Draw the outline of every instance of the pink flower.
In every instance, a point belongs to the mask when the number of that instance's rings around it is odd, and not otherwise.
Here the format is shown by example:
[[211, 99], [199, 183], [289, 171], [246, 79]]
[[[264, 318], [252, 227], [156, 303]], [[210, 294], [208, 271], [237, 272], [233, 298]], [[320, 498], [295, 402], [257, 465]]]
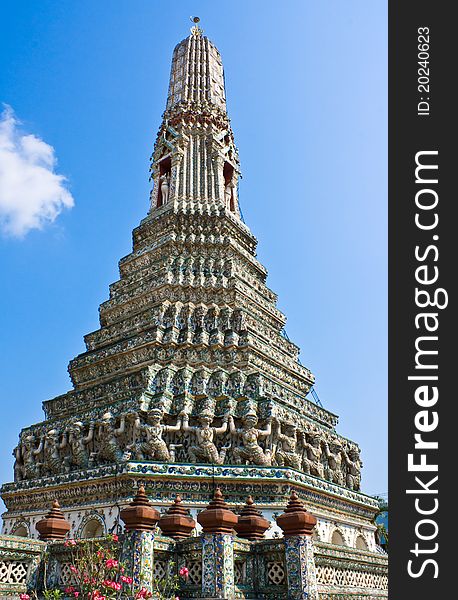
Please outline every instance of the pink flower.
[[28, 594], [24, 593], [23, 593], [21, 594], [20, 595], [20, 600], [30, 600], [30, 596]]
[[73, 594], [75, 598], [78, 598], [80, 593], [81, 592], [75, 591], [74, 590]]
[[107, 559], [106, 564], [105, 562], [107, 569], [117, 568], [119, 564], [118, 560], [112, 559]]
[[68, 547], [72, 546], [76, 546], [77, 544], [77, 542], [73, 539], [69, 539], [65, 541], [64, 546]]
[[73, 573], [77, 574], [78, 572], [77, 568], [73, 565], [70, 566], [70, 571]]
[[119, 540], [119, 536], [117, 534], [113, 534], [112, 536], [112, 540], [115, 542], [118, 542]]
[[65, 590], [64, 589], [65, 593], [70, 594], [74, 592], [75, 590], [76, 589], [72, 586], [68, 586]]
[[181, 599], [177, 596], [175, 596], [175, 600], [179, 600]]
[[126, 583], [127, 584], [132, 584], [133, 582], [133, 578], [131, 577], [126, 576], [122, 575], [120, 578], [122, 582]]
[[179, 575], [185, 578], [187, 578], [189, 575], [189, 569], [186, 567], [182, 567], [179, 571]]
[[138, 591], [135, 597], [137, 600], [140, 599], [147, 599], [152, 597], [152, 593], [145, 588], [143, 586], [139, 592]]
[[122, 589], [122, 584], [114, 581], [108, 580], [104, 580], [103, 583], [104, 586], [118, 591]]

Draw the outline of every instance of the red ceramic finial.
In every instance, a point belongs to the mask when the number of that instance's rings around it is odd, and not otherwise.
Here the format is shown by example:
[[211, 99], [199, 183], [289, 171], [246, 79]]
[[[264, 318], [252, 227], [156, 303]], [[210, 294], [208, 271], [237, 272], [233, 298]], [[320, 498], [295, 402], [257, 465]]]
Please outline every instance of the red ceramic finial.
[[136, 506], [150, 506], [151, 504], [146, 494], [145, 489], [143, 485], [140, 485], [137, 491], [137, 493], [132, 502], [131, 505]]
[[291, 495], [287, 506], [284, 512], [277, 517], [277, 524], [283, 531], [285, 537], [298, 536], [311, 536], [317, 521], [316, 517], [309, 513], [295, 491], [293, 491]]
[[152, 531], [155, 527], [160, 517], [159, 512], [153, 507], [146, 494], [144, 486], [140, 485], [132, 502], [120, 512], [120, 516], [125, 525], [126, 529], [130, 531]]
[[237, 515], [231, 511], [225, 502], [219, 486], [215, 491], [213, 499], [210, 502], [206, 509], [205, 509], [197, 515], [197, 520], [202, 526], [204, 533], [232, 533], [238, 520]]
[[242, 509], [240, 514], [238, 517], [238, 522], [235, 527], [236, 530], [239, 537], [251, 540], [255, 540], [262, 539], [265, 531], [269, 528], [270, 524], [268, 520], [263, 517], [261, 512], [255, 507], [253, 499], [250, 495], [246, 501], [246, 503]]
[[59, 502], [55, 499], [50, 510], [47, 514], [44, 519], [40, 520], [36, 525], [36, 528], [40, 535], [39, 536], [43, 541], [65, 539], [71, 528], [70, 523], [66, 520], [64, 515], [60, 508]]
[[177, 495], [174, 501], [169, 508], [166, 513], [162, 515], [159, 522], [159, 526], [164, 534], [177, 540], [190, 537], [192, 531], [195, 527], [196, 523], [190, 514], [188, 509], [183, 506], [181, 497]]

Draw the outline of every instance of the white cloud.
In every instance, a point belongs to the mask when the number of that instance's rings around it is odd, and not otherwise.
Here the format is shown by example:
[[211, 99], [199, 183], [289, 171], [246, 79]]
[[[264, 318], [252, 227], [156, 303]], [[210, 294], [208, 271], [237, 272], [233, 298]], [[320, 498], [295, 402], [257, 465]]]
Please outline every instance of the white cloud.
[[66, 177], [55, 173], [56, 160], [54, 148], [33, 134], [24, 134], [19, 128], [20, 123], [11, 107], [6, 106], [0, 117], [0, 228], [5, 234], [23, 238], [31, 229], [41, 229], [48, 223], [52, 223], [63, 209], [73, 207], [74, 199], [68, 190]]

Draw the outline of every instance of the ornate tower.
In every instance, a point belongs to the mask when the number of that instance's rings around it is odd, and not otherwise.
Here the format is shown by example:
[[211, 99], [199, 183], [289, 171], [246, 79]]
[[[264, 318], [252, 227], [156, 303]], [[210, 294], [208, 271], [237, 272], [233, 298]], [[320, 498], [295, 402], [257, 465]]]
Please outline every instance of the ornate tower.
[[212, 214], [223, 207], [239, 218], [237, 191], [239, 172], [238, 155], [226, 110], [226, 102], [222, 61], [217, 49], [207, 37], [203, 36], [200, 27], [194, 26], [191, 35], [176, 46], [173, 55], [167, 104], [154, 150], [151, 169], [154, 186], [151, 200], [153, 208], [161, 208], [187, 213]]
[[[133, 251], [119, 262], [120, 279], [110, 286], [110, 298], [100, 306], [100, 329], [85, 336], [86, 351], [68, 364], [73, 390], [44, 403], [45, 421], [23, 429], [15, 453], [15, 482], [3, 486], [2, 495], [8, 509], [4, 517], [6, 534], [21, 528], [31, 531], [56, 496], [71, 522], [73, 535], [87, 535], [116, 528], [120, 508], [129, 501], [133, 480], [143, 484], [157, 508], [168, 505], [178, 492], [195, 511], [207, 504], [217, 479], [229, 504], [242, 506], [249, 493], [270, 520], [295, 488], [318, 519], [318, 536], [330, 542], [335, 530], [349, 547], [362, 537], [368, 549], [375, 549], [373, 518], [378, 503], [360, 492], [359, 446], [336, 433], [337, 417], [306, 398], [315, 378], [298, 360], [299, 349], [282, 334], [286, 319], [276, 307], [276, 296], [266, 285], [267, 270], [256, 259], [256, 240], [241, 218], [238, 193], [239, 159], [227, 113], [223, 68], [219, 51], [197, 26], [174, 50], [167, 103], [152, 155], [151, 172], [153, 187], [148, 215], [133, 232]], [[279, 531], [273, 522], [268, 536]]]

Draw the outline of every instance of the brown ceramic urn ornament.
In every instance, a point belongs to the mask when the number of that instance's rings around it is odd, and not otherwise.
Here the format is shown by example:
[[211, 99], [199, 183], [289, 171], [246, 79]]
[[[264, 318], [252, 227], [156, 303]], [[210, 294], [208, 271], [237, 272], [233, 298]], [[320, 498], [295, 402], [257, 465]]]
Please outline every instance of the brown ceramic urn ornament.
[[268, 520], [264, 518], [259, 510], [255, 507], [254, 502], [251, 496], [249, 496], [238, 518], [238, 521], [235, 527], [237, 533], [239, 537], [251, 540], [258, 540], [263, 538], [265, 531], [269, 528], [270, 524]]
[[65, 539], [71, 528], [70, 523], [65, 518], [60, 508], [59, 502], [55, 500], [50, 511], [48, 513], [45, 518], [41, 520], [36, 524], [36, 528], [40, 535], [40, 539], [45, 541]]
[[183, 506], [181, 497], [178, 494], [174, 501], [165, 514], [162, 515], [159, 522], [159, 525], [164, 535], [174, 538], [176, 540], [184, 539], [190, 537], [192, 532], [196, 525], [196, 523], [190, 514], [188, 509]]
[[138, 490], [136, 496], [130, 504], [120, 512], [120, 516], [128, 531], [152, 531], [155, 527], [160, 518], [160, 514], [152, 505], [145, 493], [145, 489], [142, 484]]
[[197, 519], [198, 523], [202, 526], [204, 533], [209, 533], [232, 534], [237, 523], [238, 519], [237, 515], [229, 509], [228, 505], [224, 501], [220, 488], [218, 487], [215, 491], [213, 498], [206, 508], [202, 512], [198, 514]]
[[277, 524], [282, 530], [285, 537], [296, 536], [311, 536], [317, 521], [316, 517], [309, 513], [295, 491], [293, 491], [285, 511], [277, 517]]

